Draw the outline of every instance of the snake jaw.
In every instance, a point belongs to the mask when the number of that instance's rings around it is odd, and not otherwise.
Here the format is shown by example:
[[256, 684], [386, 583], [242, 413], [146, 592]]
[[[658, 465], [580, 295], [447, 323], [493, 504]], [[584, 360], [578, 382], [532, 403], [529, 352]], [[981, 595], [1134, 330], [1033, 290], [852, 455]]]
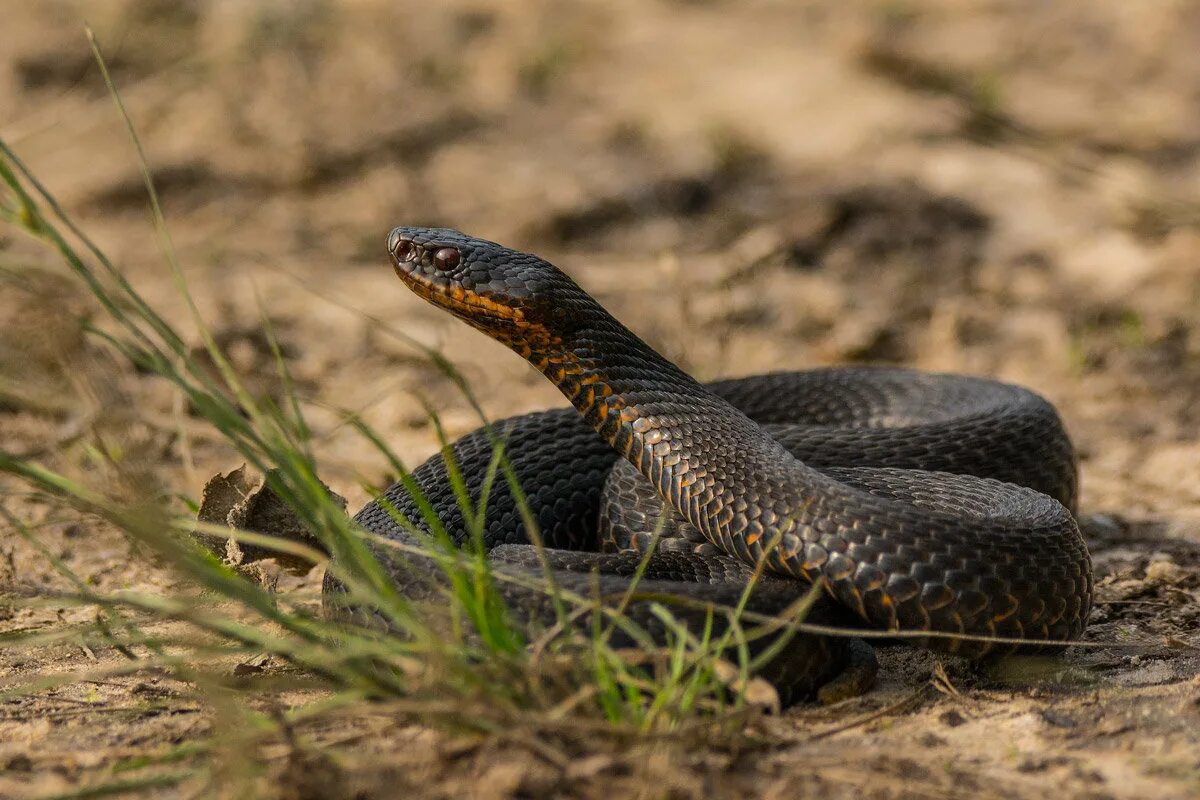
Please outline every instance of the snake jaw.
[[[451, 229], [437, 230], [438, 236], [424, 236], [412, 229], [396, 228], [388, 236], [388, 248], [394, 272], [419, 297], [447, 311], [529, 359], [548, 361], [562, 350], [563, 337], [560, 332], [566, 317], [550, 298], [538, 296], [535, 287], [523, 284], [514, 285], [516, 278], [504, 275], [500, 267], [475, 259], [475, 250], [465, 236]], [[498, 282], [504, 287], [497, 292], [492, 285]], [[545, 268], [558, 271], [546, 263]]]

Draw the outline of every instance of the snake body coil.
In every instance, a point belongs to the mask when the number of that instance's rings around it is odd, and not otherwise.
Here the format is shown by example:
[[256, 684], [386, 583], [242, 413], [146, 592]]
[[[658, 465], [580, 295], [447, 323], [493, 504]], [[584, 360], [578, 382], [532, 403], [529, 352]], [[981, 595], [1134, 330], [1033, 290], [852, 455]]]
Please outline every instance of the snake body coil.
[[[1072, 447], [1052, 406], [1028, 390], [983, 379], [882, 368], [827, 369], [700, 384], [646, 345], [557, 268], [539, 258], [447, 229], [396, 228], [387, 242], [395, 271], [415, 293], [517, 351], [556, 385], [575, 407], [516, 417], [498, 424], [561, 583], [621, 591], [666, 504], [668, 537], [652, 560], [645, 587], [717, 602], [735, 602], [754, 565], [763, 560], [771, 576], [755, 591], [749, 608], [776, 612], [814, 581], [840, 606], [871, 627], [1044, 640], [1070, 640], [1082, 633], [1093, 597], [1090, 557], [1072, 515], [1077, 483]], [[810, 694], [836, 671], [847, 652], [840, 642], [800, 636], [775, 659], [767, 675], [790, 698]], [[495, 560], [525, 569], [537, 564], [508, 490], [497, 485], [489, 501], [484, 536]], [[462, 539], [465, 527], [440, 455], [414, 473], [447, 529]], [[454, 444], [455, 457], [472, 492], [480, 489], [492, 451], [487, 433], [478, 430]], [[356, 518], [371, 531], [398, 538], [407, 536], [383, 507], [372, 502]], [[987, 642], [938, 638], [925, 643], [976, 658], [996, 649]], [[406, 490], [397, 484], [384, 497], [411, 520], [420, 518]], [[526, 595], [510, 598], [531, 617], [546, 616], [536, 601]]]

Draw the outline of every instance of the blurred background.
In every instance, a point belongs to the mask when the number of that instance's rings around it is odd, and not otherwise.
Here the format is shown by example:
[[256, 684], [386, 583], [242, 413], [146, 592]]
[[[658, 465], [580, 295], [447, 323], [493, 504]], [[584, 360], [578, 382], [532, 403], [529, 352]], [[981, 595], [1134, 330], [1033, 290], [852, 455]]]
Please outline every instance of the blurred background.
[[[268, 2], [132, 0], [8, 3], [0, 36], [0, 132], [152, 300], [183, 313], [153, 230], [132, 142], [97, 71], [82, 26], [91, 24], [142, 140], [175, 246], [203, 314], [261, 392], [278, 389], [260, 319], [270, 318], [294, 367], [302, 395], [318, 404], [360, 410], [414, 461], [436, 445], [416, 392], [443, 409], [452, 435], [473, 426], [472, 414], [443, 378], [392, 332], [440, 348], [463, 369], [494, 417], [562, 402], [552, 387], [517, 358], [407, 293], [390, 272], [382, 242], [395, 224], [446, 225], [537, 252], [563, 266], [634, 330], [701, 378], [834, 363], [885, 363], [991, 375], [1029, 385], [1059, 405], [1082, 451], [1085, 510], [1196, 517], [1200, 487], [1200, 3], [1155, 2], [641, 2]], [[61, 402], [62, 352], [87, 304], [59, 280], [29, 275], [5, 284], [3, 363], [19, 366], [18, 412]], [[193, 490], [225, 453], [198, 429], [193, 453], [144, 432], [149, 476]], [[172, 410], [154, 388], [108, 364], [97, 406], [145, 418]], [[370, 469], [372, 454], [316, 408], [324, 465], [335, 483]], [[10, 416], [11, 435], [44, 442], [45, 414]], [[5, 237], [0, 254], [22, 264], [28, 244]]]
[[[476, 425], [469, 405], [409, 341], [441, 349], [465, 374], [493, 418], [563, 403], [556, 390], [517, 357], [408, 293], [394, 278], [385, 254], [385, 235], [394, 224], [444, 225], [535, 252], [563, 267], [631, 328], [701, 379], [842, 363], [880, 363], [993, 376], [1032, 387], [1058, 405], [1082, 455], [1082, 508], [1106, 598], [1159, 598], [1119, 631], [1153, 628], [1179, 586], [1197, 586], [1194, 556], [1200, 537], [1200, 3], [1174, 0], [956, 2], [952, 0], [443, 0], [423, 3], [374, 0], [4, 0], [0, 6], [0, 134], [155, 305], [186, 329], [188, 316], [156, 237], [134, 147], [91, 55], [83, 24], [91, 24], [143, 144], [177, 254], [202, 314], [256, 393], [283, 395], [262, 320], [269, 319], [307, 404], [322, 474], [356, 508], [366, 499], [359, 480], [385, 481], [381, 457], [340, 421], [339, 408], [360, 412], [413, 465], [437, 447], [421, 398], [440, 411], [452, 437]], [[78, 328], [97, 308], [49, 255], [8, 228], [0, 229], [0, 432], [4, 448], [63, 469], [98, 469], [86, 452], [95, 432], [129, 492], [197, 495], [207, 477], [236, 463], [223, 439], [184, 410], [170, 390], [115, 359]], [[57, 554], [99, 587], [160, 586], [169, 578], [126, 552], [126, 540], [108, 530], [77, 541], [78, 529], [64, 522], [48, 534]], [[941, 712], [929, 712], [925, 727], [895, 729], [932, 775], [969, 750], [976, 765], [998, 755], [989, 730], [956, 732], [957, 755], [946, 755]], [[1069, 772], [1081, 792], [1118, 773], [1133, 796], [1147, 787], [1118, 757]], [[55, 585], [44, 559], [5, 544], [0, 576]], [[1011, 778], [1036, 795], [1039, 768], [1004, 762]], [[1173, 747], [1137, 728], [1126, 749]], [[1177, 633], [1196, 623], [1195, 598], [1172, 618]], [[1127, 521], [1152, 523], [1140, 540]]]
[[[393, 224], [442, 224], [540, 253], [564, 267], [645, 338], [702, 378], [843, 362], [891, 363], [992, 375], [1030, 385], [1060, 405], [1084, 455], [1084, 506], [1130, 512], [1195, 511], [1200, 501], [1200, 5], [1192, 2], [873, 2], [456, 0], [440, 2], [50, 1], [6, 4], [0, 36], [0, 132], [152, 299], [178, 306], [153, 230], [132, 144], [92, 61], [82, 24], [92, 25], [144, 144], [176, 248], [204, 313], [252, 371], [273, 369], [254, 335], [264, 308], [294, 360], [303, 393], [321, 402], [359, 409], [414, 457], [433, 447], [414, 388], [446, 407], [452, 433], [470, 425], [470, 415], [409, 348], [378, 332], [382, 324], [445, 350], [475, 384], [491, 415], [561, 402], [552, 388], [516, 358], [406, 293], [390, 273], [381, 242]], [[325, 430], [328, 470], [361, 466], [357, 440]]]

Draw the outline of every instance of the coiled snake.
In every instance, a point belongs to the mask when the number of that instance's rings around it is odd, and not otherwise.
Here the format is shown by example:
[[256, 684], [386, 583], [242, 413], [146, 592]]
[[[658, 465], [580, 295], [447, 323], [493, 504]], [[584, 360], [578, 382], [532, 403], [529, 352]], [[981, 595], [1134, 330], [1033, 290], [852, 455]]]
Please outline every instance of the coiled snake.
[[[390, 232], [388, 247], [395, 272], [411, 290], [521, 354], [559, 388], [575, 408], [529, 414], [496, 423], [561, 585], [608, 595], [623, 592], [662, 513], [667, 513], [666, 532], [639, 588], [734, 605], [760, 559], [768, 572], [753, 592], [748, 609], [776, 613], [818, 581], [832, 602], [815, 607], [808, 621], [835, 619], [846, 610], [863, 625], [880, 629], [934, 631], [1043, 640], [1069, 640], [1081, 635], [1091, 607], [1093, 581], [1089, 554], [1074, 519], [1076, 469], [1072, 446], [1052, 405], [1026, 389], [983, 379], [886, 368], [840, 368], [772, 374], [701, 385], [660, 355], [620, 323], [559, 269], [537, 257], [447, 229], [400, 227]], [[853, 652], [844, 639], [798, 635], [762, 670], [787, 700], [809, 696], [838, 672]], [[514, 500], [501, 479], [493, 488], [486, 510], [484, 539], [493, 560], [512, 569], [536, 571], [538, 562]], [[461, 544], [466, 530], [442, 456], [434, 456], [413, 474], [447, 529]], [[420, 511], [398, 483], [355, 517], [370, 532], [407, 539], [393, 511], [419, 522]], [[492, 440], [482, 428], [456, 442], [452, 451], [471, 492], [479, 492], [492, 454]], [[536, 592], [506, 587], [510, 604], [526, 617], [546, 619], [550, 609]], [[924, 644], [974, 657], [997, 651], [992, 643], [952, 639], [927, 639]], [[654, 616], [635, 602], [628, 611], [655, 629]], [[414, 580], [397, 575], [404, 589], [416, 592]]]

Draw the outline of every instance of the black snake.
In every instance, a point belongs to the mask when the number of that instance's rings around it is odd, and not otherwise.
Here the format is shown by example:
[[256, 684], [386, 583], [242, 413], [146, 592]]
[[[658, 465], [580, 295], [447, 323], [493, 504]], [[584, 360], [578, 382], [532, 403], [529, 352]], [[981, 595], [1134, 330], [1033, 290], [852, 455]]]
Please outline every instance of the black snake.
[[[1053, 406], [1029, 390], [985, 379], [890, 368], [831, 368], [699, 384], [628, 330], [558, 268], [537, 257], [447, 229], [400, 227], [392, 231], [387, 244], [396, 273], [411, 290], [518, 352], [556, 385], [575, 407], [529, 414], [495, 423], [536, 522], [558, 585], [581, 592], [621, 595], [665, 513], [665, 531], [638, 589], [652, 595], [677, 595], [734, 606], [760, 560], [767, 570], [746, 608], [776, 614], [817, 581], [833, 601], [817, 605], [808, 622], [855, 618], [860, 626], [1043, 640], [1069, 640], [1080, 636], [1090, 611], [1093, 585], [1090, 557], [1072, 514], [1078, 485], [1072, 445]], [[839, 671], [854, 651], [845, 639], [797, 635], [762, 671], [788, 700], [810, 695]], [[539, 562], [513, 497], [500, 479], [488, 501], [483, 536], [493, 562], [536, 575]], [[413, 475], [447, 530], [461, 544], [467, 530], [441, 455], [419, 467]], [[399, 482], [355, 516], [372, 533], [408, 540], [396, 512], [421, 525], [419, 508]], [[454, 443], [453, 454], [471, 493], [481, 491], [493, 452], [493, 440], [483, 428]], [[527, 619], [552, 620], [552, 610], [538, 592], [500, 583], [511, 606]], [[974, 658], [1013, 648], [980, 641], [930, 638], [923, 643]], [[663, 634], [649, 610], [636, 602], [627, 610], [656, 635]], [[423, 583], [399, 570], [396, 581], [416, 595]], [[684, 608], [678, 615], [702, 623], [703, 612]]]

